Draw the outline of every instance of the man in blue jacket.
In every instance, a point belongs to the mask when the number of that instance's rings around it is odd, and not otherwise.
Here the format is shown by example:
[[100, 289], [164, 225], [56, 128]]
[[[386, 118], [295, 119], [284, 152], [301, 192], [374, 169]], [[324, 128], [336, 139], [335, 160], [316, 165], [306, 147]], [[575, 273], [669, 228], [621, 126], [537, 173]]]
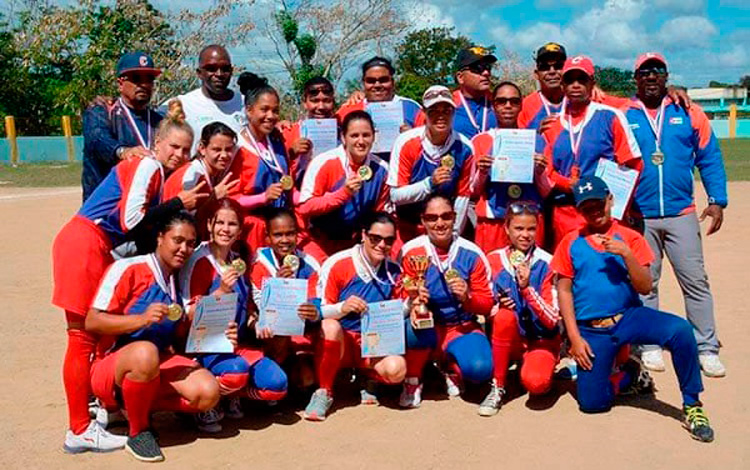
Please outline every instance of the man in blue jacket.
[[[716, 332], [713, 300], [705, 270], [699, 222], [709, 217], [711, 222], [706, 235], [716, 233], [722, 225], [724, 208], [728, 204], [726, 174], [718, 142], [703, 111], [693, 103], [687, 111], [667, 96], [667, 62], [661, 54], [647, 53], [638, 57], [635, 66], [637, 93], [627, 105], [624, 110], [643, 155], [644, 167], [635, 197], [635, 209], [643, 215], [645, 222], [645, 236], [656, 256], [655, 262], [651, 264], [653, 288], [643, 299], [647, 307], [658, 309], [658, 285], [664, 253], [669, 259], [683, 293], [687, 317], [694, 329], [698, 345], [701, 368], [707, 377], [722, 377], [727, 373], [718, 355], [720, 345]], [[693, 170], [697, 167], [708, 196], [708, 207], [697, 217], [693, 191]], [[644, 346], [641, 357], [646, 367], [656, 371], [665, 370], [660, 348], [654, 346]]]
[[154, 66], [153, 59], [143, 52], [132, 52], [122, 55], [117, 64], [117, 79], [120, 95], [111, 105], [97, 104], [83, 112], [83, 129], [84, 143], [82, 179], [84, 202], [120, 160], [132, 157], [141, 157], [149, 154], [157, 128], [162, 116], [149, 107], [155, 80], [162, 72]]

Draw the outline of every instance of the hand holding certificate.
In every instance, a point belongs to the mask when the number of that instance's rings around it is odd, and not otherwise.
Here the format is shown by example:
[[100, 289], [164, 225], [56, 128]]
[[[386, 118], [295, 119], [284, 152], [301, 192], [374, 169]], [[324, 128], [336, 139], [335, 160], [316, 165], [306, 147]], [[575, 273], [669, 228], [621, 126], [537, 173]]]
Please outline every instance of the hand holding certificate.
[[298, 312], [300, 305], [307, 303], [307, 280], [291, 278], [266, 278], [262, 288], [260, 305], [258, 305], [260, 312], [257, 328], [269, 328], [275, 336], [295, 336], [304, 334], [305, 324]]
[[493, 162], [491, 170], [491, 182], [520, 183], [532, 183], [534, 176], [534, 157], [536, 141], [536, 131], [529, 129], [500, 129], [495, 131], [495, 136], [493, 146]]
[[234, 346], [227, 337], [225, 333], [230, 322], [234, 321], [237, 309], [237, 294], [233, 293], [220, 296], [205, 296], [198, 303], [188, 336], [186, 347], [186, 353], [230, 353], [234, 352]]
[[386, 301], [368, 304], [368, 310], [362, 314], [361, 347], [361, 357], [382, 357], [392, 355], [401, 355], [405, 353], [405, 332], [404, 327], [405, 321], [403, 313], [403, 302], [399, 300]]
[[367, 111], [371, 116], [375, 125], [376, 137], [372, 149], [372, 153], [390, 153], [393, 147], [394, 142], [399, 135], [401, 126], [404, 122], [402, 102], [393, 100], [395, 101], [368, 103], [367, 107]]
[[300, 131], [301, 137], [305, 138], [311, 141], [313, 146], [312, 151], [314, 157], [338, 146], [338, 128], [336, 119], [307, 119], [302, 121]]
[[621, 166], [613, 161], [601, 158], [598, 162], [595, 172], [595, 176], [601, 178], [607, 185], [613, 198], [612, 216], [618, 220], [622, 220], [633, 193], [640, 174], [637, 170]]

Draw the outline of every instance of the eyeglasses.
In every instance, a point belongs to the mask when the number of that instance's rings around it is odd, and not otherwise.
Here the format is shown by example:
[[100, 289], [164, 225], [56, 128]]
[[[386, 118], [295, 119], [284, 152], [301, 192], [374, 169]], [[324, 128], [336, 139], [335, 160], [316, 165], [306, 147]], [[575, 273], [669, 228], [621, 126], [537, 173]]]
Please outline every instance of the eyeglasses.
[[453, 99], [451, 93], [447, 90], [434, 90], [424, 94], [423, 101], [433, 100], [440, 97], [448, 99], [452, 101]]
[[493, 99], [493, 104], [497, 106], [504, 106], [509, 103], [514, 106], [520, 106], [522, 103], [522, 99], [519, 97], [508, 98], [504, 97], [498, 97]]
[[562, 70], [564, 66], [564, 62], [561, 61], [557, 62], [537, 63], [537, 70], [543, 72], [548, 71], [552, 69], [558, 70]]
[[485, 72], [491, 72], [492, 68], [492, 64], [484, 62], [480, 62], [469, 65], [462, 70], [468, 70], [473, 73], [477, 74], [481, 74]]
[[658, 77], [663, 76], [667, 74], [667, 69], [664, 67], [651, 67], [647, 68], [641, 68], [636, 71], [636, 77], [648, 77], [653, 73]]
[[363, 79], [364, 83], [371, 85], [378, 84], [378, 83], [382, 84], [386, 84], [392, 81], [392, 77], [390, 76], [384, 76], [379, 78], [373, 77], [366, 77]]
[[396, 240], [395, 236], [384, 237], [379, 235], [370, 233], [365, 233], [369, 241], [373, 246], [377, 246], [382, 242], [384, 242], [386, 246], [392, 246]]
[[221, 66], [215, 65], [208, 65], [200, 67], [202, 70], [209, 73], [218, 73], [216, 72], [230, 73], [230, 75], [233, 71], [233, 67], [230, 65]]
[[436, 221], [441, 220], [448, 222], [455, 220], [457, 214], [453, 211], [449, 211], [451, 212], [447, 212], [440, 214], [423, 214], [421, 219], [425, 222], [430, 223], [438, 222]]
[[508, 205], [508, 210], [514, 215], [526, 214], [537, 215], [539, 212], [539, 207], [536, 203], [530, 202], [515, 202]]

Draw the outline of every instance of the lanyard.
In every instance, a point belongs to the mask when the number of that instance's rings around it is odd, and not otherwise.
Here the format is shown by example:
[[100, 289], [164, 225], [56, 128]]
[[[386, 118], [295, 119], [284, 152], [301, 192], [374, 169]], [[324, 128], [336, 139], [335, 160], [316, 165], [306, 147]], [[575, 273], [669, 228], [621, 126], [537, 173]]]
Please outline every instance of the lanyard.
[[459, 96], [463, 107], [472, 126], [480, 133], [485, 131], [487, 127], [487, 120], [488, 100], [486, 95], [484, 99], [483, 109], [482, 124], [481, 129], [478, 124], [463, 94], [459, 92]]
[[341, 152], [339, 158], [341, 164], [345, 174], [345, 178], [348, 178], [354, 174], [360, 167], [369, 165], [371, 159], [370, 156], [372, 154], [368, 154], [364, 161], [357, 168], [357, 170], [352, 170], [351, 166], [356, 163], [349, 159], [345, 149], [341, 145]]
[[157, 282], [164, 292], [168, 294], [170, 297], [171, 302], [177, 302], [177, 298], [175, 282], [174, 276], [170, 273], [169, 280], [169, 286], [168, 286], [163, 274], [162, 270], [158, 261], [155, 254], [151, 253], [149, 260]]
[[570, 137], [570, 144], [574, 157], [574, 162], [579, 162], [579, 155], [580, 145], [585, 128], [593, 115], [594, 112], [590, 103], [586, 109], [584, 119], [578, 124], [574, 126], [572, 120], [572, 116], [568, 115], [564, 106], [561, 113], [565, 120], [562, 122], [567, 125], [567, 127]]
[[121, 97], [118, 99], [120, 106], [124, 113], [129, 125], [139, 141], [140, 145], [147, 149], [150, 149], [150, 143], [152, 130], [151, 127], [151, 116], [150, 111], [146, 108], [147, 118], [147, 124], [148, 142], [144, 139], [129, 109], [125, 104]]
[[[555, 105], [548, 101], [545, 97], [541, 91], [539, 91], [539, 96], [545, 110], [546, 116], [552, 116], [558, 113], [564, 107], [565, 99], [564, 97], [560, 105]], [[554, 113], [551, 109], [556, 108]]]
[[[385, 269], [388, 280], [384, 281], [379, 278], [375, 270], [370, 264], [364, 253], [362, 244], [359, 244], [357, 253], [361, 263], [370, 277], [377, 282], [384, 285], [394, 285], [395, 282], [390, 273], [387, 269]], [[383, 266], [384, 261], [380, 266]]]
[[445, 262], [441, 261], [432, 242], [427, 239], [426, 248], [427, 246], [428, 256], [436, 266], [441, 274], [444, 274], [450, 268], [458, 253], [459, 245], [454, 237], [449, 250], [447, 258]]
[[447, 154], [457, 139], [455, 130], [452, 131], [451, 134], [442, 146], [436, 146], [427, 138], [427, 129], [425, 128], [421, 141], [422, 154], [427, 161], [433, 164], [439, 164], [441, 157]]
[[250, 145], [252, 150], [275, 171], [284, 176], [285, 172], [284, 169], [278, 161], [271, 145], [271, 142], [266, 135], [264, 144], [267, 146], [264, 148], [258, 143], [246, 126], [242, 131], [241, 134]]
[[662, 101], [658, 111], [655, 119], [651, 117], [651, 115], [642, 101], [638, 100], [639, 105], [643, 111], [656, 138], [656, 149], [659, 150], [661, 146], [660, 142], [661, 142], [665, 112], [665, 108], [666, 100], [662, 99]]

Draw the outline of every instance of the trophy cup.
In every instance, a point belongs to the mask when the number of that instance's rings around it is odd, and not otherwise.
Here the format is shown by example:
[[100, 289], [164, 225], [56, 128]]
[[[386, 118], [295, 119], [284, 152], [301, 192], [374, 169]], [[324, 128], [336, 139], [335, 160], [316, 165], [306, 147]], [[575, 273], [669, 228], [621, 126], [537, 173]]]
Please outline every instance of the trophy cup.
[[[430, 263], [429, 257], [422, 255], [415, 255], [408, 258], [411, 267], [414, 271], [416, 276], [416, 285], [422, 288], [425, 284], [425, 275]], [[417, 329], [425, 329], [434, 327], [434, 321], [433, 316], [425, 304], [420, 302], [421, 303], [416, 303], [414, 323], [414, 327]]]

